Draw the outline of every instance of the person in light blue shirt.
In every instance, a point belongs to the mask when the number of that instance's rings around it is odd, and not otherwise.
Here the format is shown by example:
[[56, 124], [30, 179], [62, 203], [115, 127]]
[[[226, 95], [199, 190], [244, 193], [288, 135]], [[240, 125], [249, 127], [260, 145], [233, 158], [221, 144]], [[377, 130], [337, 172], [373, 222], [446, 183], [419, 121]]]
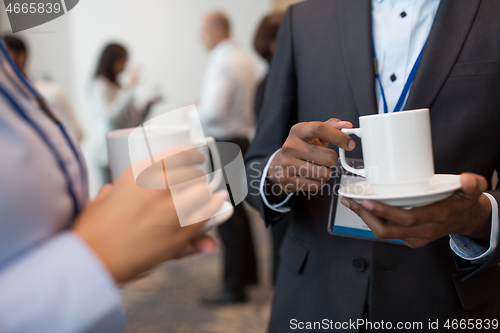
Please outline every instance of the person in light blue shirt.
[[[212, 239], [199, 235], [203, 222], [180, 228], [170, 191], [142, 189], [135, 184], [132, 171], [128, 171], [112, 186], [105, 187], [94, 201], [88, 202], [87, 171], [76, 141], [68, 132], [59, 115], [48, 108], [45, 101], [22, 74], [8, 54], [7, 48], [0, 37], [0, 311], [0, 332], [15, 333], [43, 332], [58, 333], [100, 332], [108, 333], [121, 331], [124, 323], [121, 299], [117, 285], [128, 281], [166, 260], [177, 257], [188, 249], [192, 251], [213, 251], [214, 245]], [[216, 212], [228, 194], [224, 192], [212, 195], [205, 184], [199, 183], [187, 187], [176, 203], [194, 214], [199, 211]], [[179, 177], [187, 175], [203, 176], [193, 165], [203, 162], [203, 155], [191, 149], [185, 159], [172, 166]]]

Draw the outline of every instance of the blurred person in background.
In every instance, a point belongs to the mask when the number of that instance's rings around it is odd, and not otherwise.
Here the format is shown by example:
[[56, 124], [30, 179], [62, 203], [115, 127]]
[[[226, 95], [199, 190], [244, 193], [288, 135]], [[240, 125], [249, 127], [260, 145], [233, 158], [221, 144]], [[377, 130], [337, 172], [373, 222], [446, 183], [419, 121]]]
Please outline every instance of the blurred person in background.
[[[33, 78], [33, 84], [41, 94], [61, 116], [77, 139], [80, 143], [83, 137], [83, 132], [80, 123], [64, 90], [55, 82], [46, 78]], [[28, 57], [28, 50], [25, 43], [19, 38], [12, 36], [5, 36], [4, 40], [12, 57], [23, 73], [27, 78], [26, 69], [26, 65]]]
[[[206, 49], [210, 51], [210, 57], [202, 84], [201, 97], [198, 106], [198, 112], [205, 135], [212, 136], [218, 141], [229, 142], [238, 145], [244, 155], [249, 146], [249, 138], [254, 130], [254, 116], [252, 108], [252, 102], [255, 84], [255, 73], [251, 59], [231, 37], [230, 23], [226, 15], [220, 12], [208, 13], [202, 20], [201, 27], [201, 41]], [[242, 203], [235, 207], [235, 212], [232, 218], [218, 228], [224, 249], [224, 285], [220, 294], [212, 298], [204, 299], [203, 304], [222, 304], [246, 301], [245, 286], [257, 283], [257, 276], [256, 259], [250, 227], [250, 222]], [[222, 162], [224, 166], [231, 161], [224, 161], [224, 151], [221, 151]]]
[[266, 74], [259, 84], [256, 90], [254, 105], [254, 110], [257, 118], [259, 117], [263, 104], [265, 93], [268, 77], [268, 73], [270, 72], [271, 62], [274, 52], [276, 44], [276, 40], [279, 27], [283, 18], [283, 13], [275, 13], [265, 16], [262, 20], [255, 34], [253, 44], [256, 51], [267, 63], [269, 67]]
[[[199, 221], [198, 216], [209, 216], [217, 211], [228, 196], [226, 190], [213, 195], [204, 182], [191, 183], [176, 197], [175, 206], [169, 190], [147, 190], [136, 185], [131, 168], [113, 185], [106, 185], [95, 200], [88, 202], [87, 170], [75, 140], [67, 134], [67, 128], [44, 102], [36, 89], [16, 67], [0, 36], [0, 149], [2, 156], [0, 165], [0, 332], [19, 333], [43, 332], [58, 333], [111, 333], [120, 331], [124, 324], [121, 296], [117, 285], [131, 280], [161, 263], [188, 253], [200, 252], [213, 253], [216, 247], [213, 239], [200, 234], [203, 222], [181, 227], [176, 212], [181, 211], [193, 221]], [[174, 181], [203, 178], [203, 172], [195, 167], [206, 159], [198, 150], [176, 147], [183, 157], [163, 161]]]
[[124, 71], [127, 65], [128, 56], [128, 52], [122, 45], [111, 43], [106, 46], [101, 54], [88, 97], [88, 105], [93, 115], [93, 127], [89, 138], [92, 157], [95, 161], [101, 173], [103, 183], [111, 183], [111, 178], [108, 161], [106, 142], [106, 134], [112, 130], [135, 127], [140, 125], [148, 115], [153, 105], [161, 100], [160, 96], [155, 97], [148, 101], [145, 106], [140, 107], [135, 104], [133, 91], [139, 79], [139, 74], [137, 70], [130, 71], [131, 76], [129, 82], [123, 85], [119, 81], [119, 77]]
[[[256, 90], [254, 104], [254, 113], [258, 119], [265, 99], [265, 94], [269, 71], [270, 73], [271, 62], [274, 52], [276, 44], [277, 33], [283, 17], [283, 13], [274, 13], [263, 18], [258, 28], [254, 37], [254, 48], [259, 55], [266, 61], [269, 66], [266, 74], [259, 84]], [[273, 246], [273, 263], [272, 276], [273, 284], [275, 284], [279, 265], [279, 250], [289, 224], [285, 217], [284, 221], [271, 226]]]

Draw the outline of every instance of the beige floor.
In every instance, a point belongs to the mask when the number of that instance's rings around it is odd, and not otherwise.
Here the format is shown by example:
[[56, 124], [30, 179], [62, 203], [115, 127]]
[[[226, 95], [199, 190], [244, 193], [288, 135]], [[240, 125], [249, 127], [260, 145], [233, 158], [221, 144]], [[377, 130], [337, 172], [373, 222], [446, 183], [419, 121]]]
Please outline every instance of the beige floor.
[[271, 256], [269, 231], [264, 228], [262, 220], [253, 212], [251, 212], [253, 233], [259, 261], [259, 271], [262, 283], [249, 291], [250, 297], [250, 302], [240, 305], [226, 306], [215, 308], [200, 307], [199, 301], [200, 297], [217, 291], [220, 287], [221, 275], [221, 253], [214, 255], [199, 255], [189, 258], [164, 264], [144, 280], [126, 287], [122, 289], [128, 321], [125, 333], [201, 333], [262, 333], [266, 332], [272, 296], [272, 289], [270, 285], [270, 274]]

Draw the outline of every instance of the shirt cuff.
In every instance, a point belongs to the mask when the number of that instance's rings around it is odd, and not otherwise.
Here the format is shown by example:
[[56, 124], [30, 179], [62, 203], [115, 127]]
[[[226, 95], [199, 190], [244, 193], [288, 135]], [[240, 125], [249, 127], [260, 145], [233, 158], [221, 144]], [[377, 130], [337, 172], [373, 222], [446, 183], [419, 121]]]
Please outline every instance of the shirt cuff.
[[281, 151], [281, 148], [274, 152], [271, 156], [268, 161], [264, 169], [259, 188], [261, 197], [265, 205], [272, 210], [281, 213], [285, 213], [289, 212], [292, 208], [285, 206], [289, 201], [293, 195], [293, 193], [289, 194], [285, 200], [277, 204], [270, 204], [267, 199], [264, 189], [265, 184], [269, 168], [272, 161], [276, 154]]
[[487, 248], [478, 244], [469, 237], [459, 234], [450, 234], [450, 245], [452, 250], [460, 257], [464, 259], [469, 260], [473, 263], [480, 263], [487, 262], [491, 257], [497, 248], [499, 232], [499, 223], [498, 204], [494, 197], [488, 193], [483, 193], [490, 201], [492, 208], [492, 218], [490, 240], [490, 246]]
[[95, 253], [78, 237], [70, 232], [63, 232], [14, 261], [9, 265], [0, 269], [0, 319], [6, 331], [14, 333], [21, 332], [82, 333], [82, 332], [105, 333], [122, 331], [124, 323], [121, 295], [114, 281]]

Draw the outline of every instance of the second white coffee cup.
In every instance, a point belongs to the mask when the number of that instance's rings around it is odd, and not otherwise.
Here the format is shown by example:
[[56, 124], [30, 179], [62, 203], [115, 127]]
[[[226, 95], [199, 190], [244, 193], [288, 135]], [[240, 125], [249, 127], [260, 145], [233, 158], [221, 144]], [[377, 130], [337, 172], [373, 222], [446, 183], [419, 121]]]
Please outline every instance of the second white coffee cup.
[[[107, 134], [107, 143], [109, 163], [112, 179], [114, 182], [127, 168], [132, 167], [135, 180], [138, 185], [144, 188], [155, 189], [166, 189], [164, 173], [162, 169], [161, 161], [169, 156], [168, 155], [173, 149], [182, 145], [188, 145], [196, 147], [207, 156], [207, 163], [209, 165], [208, 148], [212, 157], [213, 167], [212, 179], [207, 185], [212, 192], [216, 191], [222, 183], [223, 179], [221, 161], [218, 149], [213, 137], [207, 137], [201, 140], [191, 140], [188, 126], [142, 126], [135, 128], [131, 128], [112, 131]], [[211, 170], [210, 166], [204, 165], [203, 170]]]

